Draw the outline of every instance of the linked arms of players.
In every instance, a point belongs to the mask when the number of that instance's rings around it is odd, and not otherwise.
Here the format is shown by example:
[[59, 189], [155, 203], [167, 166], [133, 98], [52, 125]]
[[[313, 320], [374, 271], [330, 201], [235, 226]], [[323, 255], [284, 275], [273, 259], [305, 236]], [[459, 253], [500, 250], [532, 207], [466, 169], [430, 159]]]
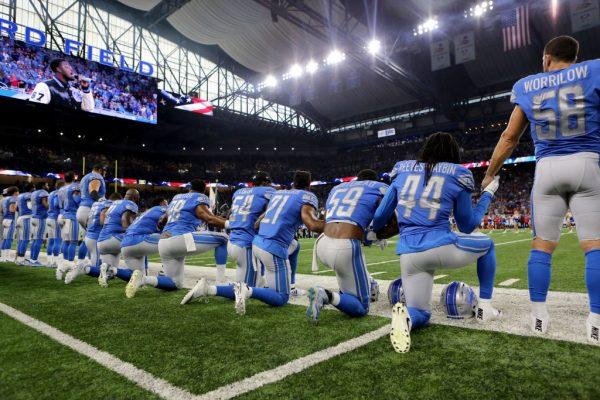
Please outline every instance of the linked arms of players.
[[322, 233], [324, 229], [325, 225], [325, 221], [318, 219], [317, 214], [317, 210], [313, 206], [304, 204], [301, 209], [301, 217], [302, 221], [311, 232]]
[[490, 204], [494, 196], [490, 192], [484, 191], [481, 196], [475, 208], [472, 208], [471, 194], [467, 191], [461, 191], [454, 203], [454, 209], [453, 211], [457, 226], [460, 232], [469, 234], [480, 225], [483, 217], [487, 211]]
[[517, 104], [512, 113], [507, 126], [500, 138], [495, 148], [488, 168], [482, 184], [482, 189], [488, 186], [499, 172], [506, 159], [511, 155], [518, 144], [520, 139], [528, 125], [528, 121], [526, 116], [522, 109]]
[[197, 206], [195, 212], [197, 217], [210, 225], [215, 226], [219, 228], [226, 228], [227, 220], [223, 218], [214, 215], [206, 205], [202, 204]]

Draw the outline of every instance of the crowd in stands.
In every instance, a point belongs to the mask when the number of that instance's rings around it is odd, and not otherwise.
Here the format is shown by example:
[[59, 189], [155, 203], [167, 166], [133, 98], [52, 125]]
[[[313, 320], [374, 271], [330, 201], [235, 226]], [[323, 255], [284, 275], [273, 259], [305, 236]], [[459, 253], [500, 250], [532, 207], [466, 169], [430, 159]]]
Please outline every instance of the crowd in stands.
[[90, 62], [83, 59], [64, 55], [52, 50], [29, 45], [3, 37], [0, 41], [0, 86], [22, 89], [28, 94], [32, 91], [37, 83], [54, 78], [53, 74], [49, 67], [50, 61], [55, 58], [66, 58], [74, 69], [79, 75], [90, 79], [95, 100], [95, 108], [142, 118], [148, 121], [155, 122], [157, 118], [156, 84], [153, 79], [141, 75], [107, 66], [94, 62]]
[[[330, 182], [326, 185], [312, 186], [323, 204], [335, 178], [354, 176], [359, 169], [371, 168], [380, 173], [389, 172], [397, 160], [415, 158], [422, 143], [422, 139], [413, 137], [371, 146], [355, 147], [340, 150], [334, 159], [329, 155], [307, 157], [303, 156], [278, 155], [271, 152], [266, 154], [256, 153], [224, 157], [217, 154], [208, 154], [202, 157], [181, 155], [166, 156], [140, 152], [136, 154], [125, 151], [120, 154], [91, 153], [79, 147], [67, 148], [63, 145], [59, 148], [32, 146], [28, 143], [19, 143], [12, 142], [10, 146], [0, 147], [0, 168], [21, 170], [43, 176], [50, 172], [58, 173], [70, 170], [82, 172], [84, 156], [87, 167], [100, 162], [109, 166], [109, 176], [113, 175], [114, 160], [118, 160], [119, 166], [118, 177], [141, 179], [159, 184], [164, 181], [186, 182], [195, 177], [203, 177], [211, 182], [217, 181], [234, 186], [238, 183], [249, 181], [251, 176], [258, 170], [268, 171], [275, 182], [285, 185], [290, 182], [294, 171], [300, 169], [309, 169], [313, 175], [313, 180]], [[529, 195], [533, 179], [534, 163], [523, 163], [518, 165], [504, 167], [501, 185], [491, 209], [493, 214], [510, 214], [516, 209], [527, 214], [529, 207]], [[498, 138], [498, 133], [484, 133], [476, 134], [455, 134], [462, 146], [463, 162], [476, 162], [488, 159]], [[526, 141], [517, 149], [517, 155], [533, 155], [533, 150], [530, 142]], [[474, 168], [475, 184], [481, 182], [485, 168]]]

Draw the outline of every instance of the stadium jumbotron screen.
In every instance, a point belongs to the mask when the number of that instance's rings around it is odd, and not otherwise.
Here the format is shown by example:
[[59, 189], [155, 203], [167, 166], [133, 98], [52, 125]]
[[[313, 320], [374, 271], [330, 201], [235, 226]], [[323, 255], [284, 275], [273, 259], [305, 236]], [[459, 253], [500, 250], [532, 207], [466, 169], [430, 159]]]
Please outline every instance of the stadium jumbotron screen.
[[66, 108], [77, 109], [89, 112], [153, 124], [157, 124], [157, 82], [155, 78], [103, 65], [99, 63], [68, 55], [45, 48], [29, 45], [23, 42], [4, 37], [0, 41], [0, 96], [9, 97]]

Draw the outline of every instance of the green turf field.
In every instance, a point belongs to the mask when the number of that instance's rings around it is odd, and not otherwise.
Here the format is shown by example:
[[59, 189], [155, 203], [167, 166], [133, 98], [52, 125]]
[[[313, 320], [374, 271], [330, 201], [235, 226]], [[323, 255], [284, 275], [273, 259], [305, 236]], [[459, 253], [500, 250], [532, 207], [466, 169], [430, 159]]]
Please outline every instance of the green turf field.
[[[99, 288], [95, 279], [83, 277], [69, 286], [55, 280], [53, 271], [45, 268], [18, 267], [11, 264], [0, 264], [0, 301], [194, 394], [202, 394], [376, 329], [389, 323], [387, 319], [376, 317], [352, 319], [334, 310], [328, 312], [327, 323], [315, 326], [305, 322], [304, 307], [290, 305], [275, 309], [250, 300], [247, 316], [239, 317], [233, 312], [233, 303], [224, 299], [213, 299], [184, 306], [178, 305], [183, 292], [163, 292], [148, 288], [129, 301], [124, 296], [124, 282], [112, 281], [108, 289]], [[433, 326], [413, 333], [413, 347], [409, 354], [395, 354], [386, 337], [240, 397], [244, 398], [379, 398], [383, 399], [460, 397], [473, 398], [574, 398], [597, 399], [600, 395], [595, 365], [600, 365], [600, 348], [570, 343], [442, 326]], [[0, 314], [0, 399], [43, 399], [70, 398], [93, 399], [138, 399], [155, 397], [122, 377], [26, 326]]]
[[[516, 235], [512, 230], [506, 233], [497, 232], [491, 233], [496, 245], [497, 267], [496, 284], [512, 279], [520, 280], [506, 287], [527, 289], [527, 262], [529, 255], [531, 234], [529, 230], [523, 230]], [[576, 292], [585, 292], [584, 273], [584, 256], [578, 245], [577, 235], [573, 234], [563, 234], [559, 247], [553, 257], [552, 282], [550, 290]], [[383, 252], [376, 246], [366, 249], [366, 258], [369, 271], [374, 274], [374, 278], [392, 280], [400, 275], [399, 257], [395, 253], [395, 242], [390, 244]], [[461, 280], [473, 285], [478, 285], [474, 264], [468, 268], [440, 271], [439, 274], [448, 275], [434, 282], [438, 283], [447, 283], [453, 280]], [[298, 273], [311, 274], [312, 250], [315, 239], [301, 239], [301, 251], [299, 259]], [[214, 265], [214, 256], [210, 253], [186, 258], [186, 264], [203, 266]], [[321, 267], [319, 275], [334, 276], [333, 271]], [[161, 262], [157, 255], [149, 261]], [[235, 268], [234, 263], [229, 262], [228, 267]]]

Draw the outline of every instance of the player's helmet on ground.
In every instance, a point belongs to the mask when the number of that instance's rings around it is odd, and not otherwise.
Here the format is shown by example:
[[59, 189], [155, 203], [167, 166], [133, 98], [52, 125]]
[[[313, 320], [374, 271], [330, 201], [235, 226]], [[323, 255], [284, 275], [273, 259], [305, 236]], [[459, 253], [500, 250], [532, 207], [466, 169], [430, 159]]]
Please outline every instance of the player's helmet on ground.
[[398, 278], [390, 283], [387, 294], [389, 302], [392, 307], [399, 302], [405, 304], [406, 302], [404, 292], [402, 286], [402, 279]]
[[477, 303], [477, 296], [470, 286], [463, 282], [458, 281], [454, 281], [446, 285], [442, 291], [440, 302], [442, 306], [443, 306], [448, 318], [458, 319], [469, 318], [473, 317]]

